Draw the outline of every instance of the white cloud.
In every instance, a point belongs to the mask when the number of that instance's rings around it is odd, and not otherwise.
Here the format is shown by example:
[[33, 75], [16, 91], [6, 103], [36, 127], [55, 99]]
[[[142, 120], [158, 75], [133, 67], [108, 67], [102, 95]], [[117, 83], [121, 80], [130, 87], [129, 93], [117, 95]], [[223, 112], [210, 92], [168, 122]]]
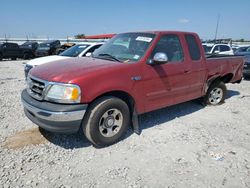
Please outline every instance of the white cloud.
[[182, 18], [177, 21], [180, 23], [189, 23], [191, 21], [185, 18]]

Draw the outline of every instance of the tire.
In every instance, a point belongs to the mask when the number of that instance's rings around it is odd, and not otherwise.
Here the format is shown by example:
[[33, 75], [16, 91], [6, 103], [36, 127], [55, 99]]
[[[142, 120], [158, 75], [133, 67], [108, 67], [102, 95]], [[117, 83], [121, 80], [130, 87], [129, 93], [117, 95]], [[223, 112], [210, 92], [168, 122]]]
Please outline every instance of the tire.
[[0, 61], [2, 61], [3, 57], [1, 53], [0, 54]]
[[30, 55], [28, 53], [24, 53], [23, 58], [24, 59], [26, 60], [30, 58]]
[[18, 58], [11, 58], [11, 60], [16, 60]]
[[103, 147], [111, 145], [117, 142], [124, 136], [128, 129], [128, 127], [131, 121], [129, 108], [127, 104], [122, 100], [118, 98], [109, 96], [110, 97], [103, 97], [97, 100], [91, 104], [85, 115], [82, 126], [85, 135], [90, 142], [95, 146], [99, 147]]
[[223, 103], [225, 99], [226, 95], [227, 89], [224, 83], [224, 82], [219, 81], [219, 82], [212, 83], [209, 88], [205, 97], [205, 103], [209, 105], [218, 105]]

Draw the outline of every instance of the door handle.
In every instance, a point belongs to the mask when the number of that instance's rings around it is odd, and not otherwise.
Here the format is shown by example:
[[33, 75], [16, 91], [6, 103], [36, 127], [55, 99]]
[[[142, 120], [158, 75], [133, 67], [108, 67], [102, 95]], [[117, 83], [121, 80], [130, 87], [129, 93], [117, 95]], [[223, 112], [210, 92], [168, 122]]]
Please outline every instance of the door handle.
[[190, 73], [192, 71], [188, 70], [184, 70], [184, 73]]

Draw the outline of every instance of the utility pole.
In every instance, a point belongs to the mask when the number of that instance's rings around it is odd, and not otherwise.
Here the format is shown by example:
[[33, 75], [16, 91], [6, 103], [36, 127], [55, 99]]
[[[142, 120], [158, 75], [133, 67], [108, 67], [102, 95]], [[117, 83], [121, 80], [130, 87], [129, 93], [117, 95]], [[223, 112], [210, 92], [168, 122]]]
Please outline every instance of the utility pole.
[[215, 33], [215, 37], [214, 39], [216, 42], [218, 30], [220, 18], [220, 14], [218, 14], [217, 21], [216, 29]]

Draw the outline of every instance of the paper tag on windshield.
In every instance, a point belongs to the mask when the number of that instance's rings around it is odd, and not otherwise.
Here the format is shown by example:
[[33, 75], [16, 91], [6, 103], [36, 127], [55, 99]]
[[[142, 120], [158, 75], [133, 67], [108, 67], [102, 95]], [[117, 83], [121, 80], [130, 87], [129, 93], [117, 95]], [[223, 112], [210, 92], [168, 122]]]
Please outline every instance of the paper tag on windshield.
[[137, 60], [141, 57], [138, 55], [134, 55], [134, 57], [133, 58]]
[[151, 42], [152, 38], [148, 37], [145, 37], [139, 36], [135, 39], [138, 41]]
[[79, 48], [86, 48], [86, 46], [79, 46]]

